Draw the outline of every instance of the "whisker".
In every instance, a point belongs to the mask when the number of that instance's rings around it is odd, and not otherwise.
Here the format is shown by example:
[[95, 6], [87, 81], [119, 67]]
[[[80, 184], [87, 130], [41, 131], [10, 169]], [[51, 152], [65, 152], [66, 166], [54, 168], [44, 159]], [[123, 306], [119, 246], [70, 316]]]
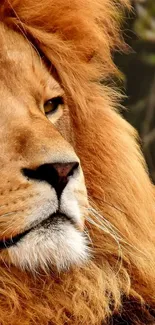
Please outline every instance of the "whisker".
[[89, 210], [88, 211], [92, 212], [101, 224], [103, 224], [103, 222], [105, 223], [106, 227], [108, 227], [116, 236], [116, 232], [117, 232], [117, 236], [120, 241], [121, 237], [118, 235], [118, 231], [119, 232], [117, 228], [109, 222], [106, 218], [93, 208], [91, 207], [87, 209]]
[[[131, 248], [133, 249], [131, 250], [135, 250], [147, 258], [146, 254], [141, 250], [137, 247], [128, 242], [128, 240], [122, 235], [120, 231], [117, 227], [113, 225], [100, 213], [95, 209], [90, 206], [87, 210], [92, 213], [94, 217], [96, 217], [99, 223], [104, 224], [105, 227], [109, 229], [110, 233], [112, 230], [112, 233], [118, 241], [119, 240], [123, 245], [124, 243], [123, 247], [124, 249]], [[126, 214], [127, 215], [123, 210], [119, 209], [116, 208], [116, 210], [120, 210], [119, 211]], [[115, 209], [115, 207], [114, 205], [109, 204], [106, 202], [107, 204]], [[134, 254], [133, 251], [130, 251], [130, 254]], [[104, 200], [100, 200], [103, 202], [105, 202]], [[95, 205], [94, 202], [93, 205]]]
[[6, 207], [6, 204], [2, 204], [4, 205], [0, 205], [0, 208], [2, 208]]
[[121, 268], [122, 264], [123, 257], [122, 259], [123, 254], [122, 252], [122, 248], [116, 234], [110, 232], [110, 231], [104, 224], [102, 225], [101, 223], [99, 224], [89, 217], [86, 217], [86, 220], [91, 223], [91, 224], [96, 226], [98, 228], [102, 230], [106, 233], [110, 235], [114, 240], [116, 243], [118, 247], [118, 257], [117, 261], [115, 265], [115, 269], [119, 265], [117, 272], [115, 274], [116, 277], [119, 272]]
[[19, 229], [20, 230], [21, 230], [19, 225], [18, 227], [17, 224], [17, 220], [13, 220], [15, 221], [10, 223], [9, 221], [9, 226], [7, 227], [6, 225], [6, 228], [2, 233], [1, 235], [4, 236], [5, 234], [6, 233], [13, 229], [14, 228], [15, 228], [17, 233]]
[[[107, 202], [107, 201], [95, 196], [92, 197], [95, 199], [96, 199], [101, 202], [105, 204], [118, 211], [126, 215], [127, 216], [129, 216], [126, 211], [123, 210], [119, 207], [114, 205], [114, 204]], [[92, 202], [92, 205], [95, 205], [94, 201], [92, 201], [92, 200], [89, 196], [89, 201]]]
[[22, 211], [20, 209], [18, 210], [13, 211], [6, 213], [5, 213], [1, 215], [0, 214], [0, 218], [5, 217], [10, 215], [15, 214], [20, 211]]
[[89, 240], [89, 243], [90, 241], [92, 248], [94, 246], [93, 243], [92, 239], [91, 238], [87, 227], [86, 226], [85, 224], [85, 228], [84, 233]]

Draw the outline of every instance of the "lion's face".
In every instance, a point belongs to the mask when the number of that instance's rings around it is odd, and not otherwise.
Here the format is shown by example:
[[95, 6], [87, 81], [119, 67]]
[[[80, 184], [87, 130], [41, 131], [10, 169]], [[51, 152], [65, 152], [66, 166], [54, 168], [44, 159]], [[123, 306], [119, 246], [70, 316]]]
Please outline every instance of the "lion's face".
[[39, 267], [53, 266], [60, 270], [74, 264], [81, 264], [87, 257], [87, 244], [83, 232], [84, 216], [87, 209], [87, 198], [83, 175], [79, 160], [70, 144], [71, 140], [71, 131], [68, 107], [65, 103], [65, 95], [59, 84], [51, 75], [30, 43], [23, 37], [1, 25], [0, 30], [0, 136], [0, 177], [1, 181], [0, 190], [0, 257], [18, 266], [33, 270]]

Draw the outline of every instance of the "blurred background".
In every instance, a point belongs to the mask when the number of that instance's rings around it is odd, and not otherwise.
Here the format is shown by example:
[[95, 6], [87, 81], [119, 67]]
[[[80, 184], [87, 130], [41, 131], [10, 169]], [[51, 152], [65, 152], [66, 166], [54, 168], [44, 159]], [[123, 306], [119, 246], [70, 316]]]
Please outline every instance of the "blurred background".
[[127, 108], [122, 113], [127, 120], [138, 130], [141, 140], [142, 149], [147, 162], [152, 180], [155, 184], [155, 0], [134, 0], [133, 5], [133, 9], [132, 11], [125, 21], [124, 26], [124, 37], [128, 45], [131, 47], [128, 54], [115, 53], [115, 61], [121, 72], [122, 82], [121, 80], [119, 86], [127, 96], [124, 100], [123, 105]]

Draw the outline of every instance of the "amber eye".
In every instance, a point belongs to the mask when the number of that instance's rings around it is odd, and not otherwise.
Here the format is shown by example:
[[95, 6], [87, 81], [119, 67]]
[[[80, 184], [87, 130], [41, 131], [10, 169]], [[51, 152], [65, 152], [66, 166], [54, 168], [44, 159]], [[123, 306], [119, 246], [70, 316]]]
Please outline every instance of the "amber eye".
[[63, 99], [61, 96], [60, 96], [53, 98], [48, 100], [48, 101], [45, 102], [44, 107], [44, 111], [46, 115], [55, 113], [58, 110], [59, 106], [64, 104]]

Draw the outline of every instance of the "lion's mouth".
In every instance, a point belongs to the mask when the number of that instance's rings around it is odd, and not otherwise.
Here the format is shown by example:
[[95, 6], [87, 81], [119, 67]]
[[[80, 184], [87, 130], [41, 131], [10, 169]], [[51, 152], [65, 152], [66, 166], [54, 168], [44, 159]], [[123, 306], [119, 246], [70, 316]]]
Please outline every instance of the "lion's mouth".
[[4, 249], [8, 249], [10, 247], [15, 245], [29, 233], [34, 230], [38, 229], [41, 227], [48, 228], [51, 224], [57, 224], [59, 219], [61, 219], [61, 222], [67, 220], [71, 222], [69, 223], [73, 223], [73, 221], [66, 215], [59, 212], [55, 212], [57, 213], [54, 213], [38, 224], [33, 227], [30, 228], [21, 233], [20, 233], [13, 237], [0, 240], [0, 250]]

